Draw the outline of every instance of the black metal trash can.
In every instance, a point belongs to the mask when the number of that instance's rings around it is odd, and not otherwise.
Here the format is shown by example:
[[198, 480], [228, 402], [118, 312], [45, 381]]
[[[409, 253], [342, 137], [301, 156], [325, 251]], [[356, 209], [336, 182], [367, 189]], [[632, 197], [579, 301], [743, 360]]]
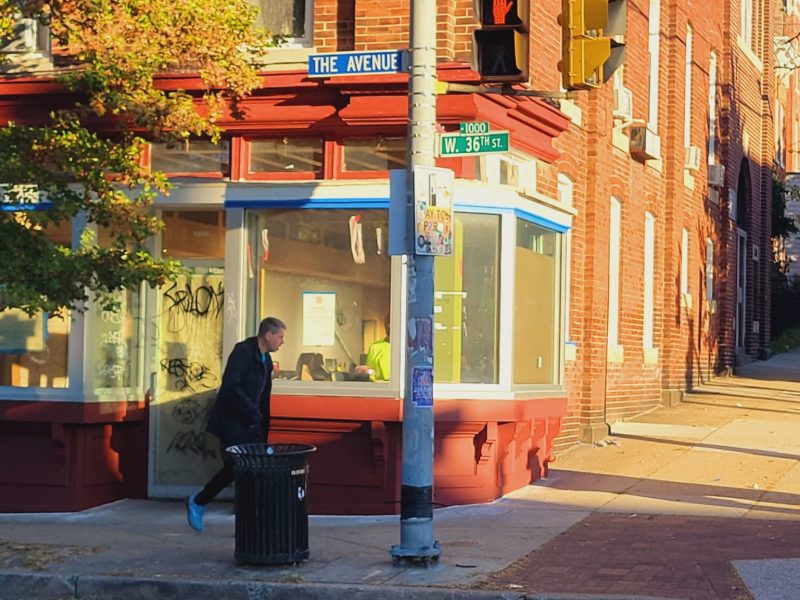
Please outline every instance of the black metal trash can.
[[297, 563], [309, 557], [307, 480], [309, 471], [308, 456], [316, 450], [315, 446], [303, 444], [276, 444], [252, 443], [232, 446], [225, 450], [232, 456], [235, 479], [235, 558], [239, 563], [256, 564], [280, 564]]

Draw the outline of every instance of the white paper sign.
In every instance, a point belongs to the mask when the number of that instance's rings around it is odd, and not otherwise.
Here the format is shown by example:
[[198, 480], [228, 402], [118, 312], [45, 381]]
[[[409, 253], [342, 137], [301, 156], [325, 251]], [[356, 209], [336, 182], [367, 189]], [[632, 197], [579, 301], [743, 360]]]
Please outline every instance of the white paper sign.
[[303, 292], [303, 345], [310, 346], [331, 346], [335, 345], [336, 298], [334, 292]]

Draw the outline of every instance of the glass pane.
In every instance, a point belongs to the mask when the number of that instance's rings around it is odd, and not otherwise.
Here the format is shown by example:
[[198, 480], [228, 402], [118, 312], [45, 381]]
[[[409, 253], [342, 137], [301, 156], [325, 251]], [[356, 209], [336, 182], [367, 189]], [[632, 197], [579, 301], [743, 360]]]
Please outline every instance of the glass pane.
[[387, 317], [390, 311], [391, 285], [391, 261], [386, 252], [387, 232], [387, 210], [363, 210], [271, 209], [248, 211], [248, 265], [249, 297], [257, 299], [249, 308], [248, 331], [255, 331], [258, 321], [267, 316], [276, 316], [287, 324], [285, 344], [274, 356], [279, 378], [306, 381], [362, 381], [379, 380], [389, 363]]
[[323, 153], [323, 148], [321, 139], [301, 138], [283, 138], [278, 139], [260, 140], [250, 141], [250, 162], [249, 169], [250, 173], [267, 172], [279, 172], [284, 173], [303, 172], [317, 173], [322, 171]]
[[521, 219], [517, 220], [514, 332], [514, 384], [554, 384], [558, 357], [557, 351], [559, 326], [557, 304], [559, 297], [558, 289], [561, 266], [560, 247], [561, 235]]
[[153, 419], [151, 433], [155, 446], [153, 484], [158, 485], [202, 485], [218, 470], [223, 451], [217, 439], [205, 430], [208, 412], [213, 404], [223, 371], [222, 344], [225, 294], [223, 268], [195, 267], [159, 289], [159, 313], [156, 317], [158, 333], [155, 392], [150, 409]]
[[306, 38], [305, 27], [306, 0], [247, 0], [259, 9], [259, 13], [256, 21], [256, 25], [274, 34], [278, 34], [292, 38]]
[[498, 383], [498, 345], [499, 243], [500, 216], [494, 215], [455, 213], [454, 253], [447, 257], [437, 257], [434, 268], [435, 289], [434, 296], [434, 378], [437, 383]]
[[[52, 317], [46, 313], [39, 313], [31, 317], [18, 309], [8, 309], [0, 313], [0, 386], [43, 388], [67, 388], [69, 384], [68, 379], [68, 342], [71, 326], [70, 314], [66, 312], [62, 318]], [[50, 227], [46, 234], [49, 239], [63, 246], [71, 246], [71, 223], [67, 221], [59, 225]]]
[[95, 364], [94, 389], [107, 388], [132, 388], [138, 385], [139, 367], [139, 293], [124, 291], [118, 294], [120, 305], [119, 310], [99, 310], [94, 316], [96, 323], [94, 341], [94, 358]]
[[165, 228], [162, 234], [162, 253], [164, 257], [184, 259], [205, 258], [224, 258], [225, 228], [225, 211], [216, 210], [214, 211], [164, 211], [162, 218], [165, 224]]
[[192, 141], [185, 145], [181, 145], [171, 148], [164, 144], [151, 144], [151, 169], [167, 173], [221, 173], [225, 175], [229, 173], [230, 153], [228, 140], [222, 140], [218, 144], [214, 144], [209, 141]]
[[401, 169], [406, 167], [406, 157], [407, 151], [405, 138], [372, 138], [368, 139], [343, 139], [343, 171], [384, 171], [392, 169]]

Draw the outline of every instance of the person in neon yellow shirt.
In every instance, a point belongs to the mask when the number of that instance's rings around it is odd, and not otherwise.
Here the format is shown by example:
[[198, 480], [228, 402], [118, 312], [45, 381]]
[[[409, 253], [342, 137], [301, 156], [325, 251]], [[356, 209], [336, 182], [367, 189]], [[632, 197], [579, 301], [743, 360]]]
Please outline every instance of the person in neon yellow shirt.
[[390, 379], [391, 357], [391, 351], [389, 339], [387, 334], [387, 337], [375, 341], [369, 347], [366, 360], [368, 368], [370, 369], [370, 379], [377, 381], [387, 381]]

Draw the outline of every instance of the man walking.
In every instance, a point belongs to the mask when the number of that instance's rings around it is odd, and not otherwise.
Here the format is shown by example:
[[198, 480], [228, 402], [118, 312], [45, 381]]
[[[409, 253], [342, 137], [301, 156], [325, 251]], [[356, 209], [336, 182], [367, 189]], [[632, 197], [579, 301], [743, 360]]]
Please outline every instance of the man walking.
[[284, 342], [285, 324], [275, 317], [268, 317], [260, 322], [257, 336], [248, 338], [236, 344], [227, 361], [220, 388], [209, 416], [207, 430], [220, 439], [223, 467], [208, 482], [201, 491], [187, 498], [187, 519], [190, 526], [198, 532], [203, 532], [203, 519], [205, 506], [234, 481], [233, 459], [224, 449], [230, 446], [245, 443], [266, 442], [269, 428], [273, 365], [270, 353], [277, 351]]

